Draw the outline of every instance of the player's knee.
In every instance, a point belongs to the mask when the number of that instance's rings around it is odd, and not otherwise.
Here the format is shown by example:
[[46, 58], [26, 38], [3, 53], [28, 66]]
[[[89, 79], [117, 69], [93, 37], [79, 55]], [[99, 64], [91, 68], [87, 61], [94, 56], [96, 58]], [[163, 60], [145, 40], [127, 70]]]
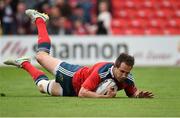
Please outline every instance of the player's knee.
[[60, 96], [60, 91], [56, 89], [52, 88], [51, 93], [52, 96]]
[[48, 93], [49, 95], [56, 96], [62, 96], [62, 88], [59, 83], [56, 83], [55, 80], [51, 80], [49, 81], [43, 80], [45, 81], [40, 81], [42, 82], [38, 84], [38, 88], [41, 93]]
[[37, 52], [36, 56], [35, 57], [38, 62], [42, 62], [44, 59], [46, 54], [47, 56], [47, 53], [45, 52]]
[[62, 88], [59, 83], [55, 83], [54, 81], [52, 88], [51, 89], [51, 95], [54, 96], [62, 96]]
[[41, 93], [45, 93], [43, 86], [44, 85], [39, 85], [38, 88]]

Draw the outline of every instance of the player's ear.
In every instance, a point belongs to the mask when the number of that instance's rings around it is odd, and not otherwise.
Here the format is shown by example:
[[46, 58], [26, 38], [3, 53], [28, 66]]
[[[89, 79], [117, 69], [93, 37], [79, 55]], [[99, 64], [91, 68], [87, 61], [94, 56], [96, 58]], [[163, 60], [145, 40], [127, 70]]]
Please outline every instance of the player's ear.
[[113, 67], [112, 72], [113, 70], [113, 74], [115, 74], [118, 68], [117, 67]]
[[114, 67], [113, 70], [114, 72], [113, 73], [117, 71], [119, 68], [118, 67]]

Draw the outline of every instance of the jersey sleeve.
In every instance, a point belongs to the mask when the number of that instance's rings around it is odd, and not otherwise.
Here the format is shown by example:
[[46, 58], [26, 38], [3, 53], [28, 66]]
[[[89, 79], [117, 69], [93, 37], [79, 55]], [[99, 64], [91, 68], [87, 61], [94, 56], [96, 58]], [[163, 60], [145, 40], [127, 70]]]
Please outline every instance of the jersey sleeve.
[[127, 96], [129, 97], [133, 96], [136, 91], [137, 91], [137, 87], [136, 87], [134, 82], [134, 78], [132, 74], [129, 74], [125, 83], [126, 83], [126, 85], [124, 89]]
[[97, 86], [98, 86], [100, 82], [100, 78], [97, 70], [94, 70], [84, 82], [82, 85], [82, 88], [83, 86], [86, 90], [87, 89], [91, 91], [95, 90]]
[[137, 86], [136, 88], [135, 84], [130, 84], [132, 85], [127, 85], [124, 89], [127, 96], [129, 97], [133, 96], [136, 91], [137, 91]]

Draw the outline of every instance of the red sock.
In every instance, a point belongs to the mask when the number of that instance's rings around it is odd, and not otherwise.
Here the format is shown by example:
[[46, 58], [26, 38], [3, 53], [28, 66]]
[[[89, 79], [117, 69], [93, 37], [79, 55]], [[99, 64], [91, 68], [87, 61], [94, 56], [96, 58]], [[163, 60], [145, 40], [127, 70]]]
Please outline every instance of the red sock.
[[50, 41], [46, 27], [46, 25], [45, 21], [41, 18], [37, 18], [35, 22], [38, 30], [38, 36], [39, 40], [38, 38], [38, 44], [41, 43], [46, 43], [44, 42], [49, 43], [50, 43]]
[[36, 25], [38, 30], [38, 50], [41, 50], [49, 53], [50, 48], [51, 44], [51, 43], [47, 30], [45, 21], [41, 18], [37, 18], [35, 22]]
[[37, 78], [43, 75], [45, 75], [44, 72], [41, 71], [32, 65], [30, 62], [26, 61], [27, 62], [23, 62], [22, 65], [23, 69], [27, 71], [32, 77], [35, 82], [37, 80], [35, 79], [39, 79]]

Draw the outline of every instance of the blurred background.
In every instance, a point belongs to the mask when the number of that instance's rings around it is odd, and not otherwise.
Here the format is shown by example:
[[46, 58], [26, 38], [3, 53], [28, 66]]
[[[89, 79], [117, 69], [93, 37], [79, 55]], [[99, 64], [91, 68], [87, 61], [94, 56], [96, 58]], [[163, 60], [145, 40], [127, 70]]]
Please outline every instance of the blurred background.
[[[0, 0], [0, 20], [1, 25], [0, 29], [1, 39], [1, 60], [15, 53], [13, 52], [19, 53], [20, 49], [16, 49], [9, 41], [11, 36], [11, 41], [16, 45], [15, 39], [12, 41], [13, 38], [17, 36], [24, 36], [18, 38], [23, 45], [27, 44], [19, 38], [28, 40], [27, 36], [33, 36], [37, 34], [36, 26], [32, 24], [30, 20], [24, 13], [26, 9], [31, 8], [48, 14], [50, 18], [49, 22], [47, 24], [49, 34], [53, 36], [58, 44], [59, 39], [63, 40], [70, 36], [72, 40], [74, 37], [77, 41], [83, 37], [83, 40], [87, 40], [87, 45], [98, 40], [97, 44], [100, 48], [99, 53], [105, 48], [105, 52], [107, 52], [104, 57], [97, 57], [93, 59], [106, 60], [105, 56], [109, 62], [116, 57], [116, 53], [112, 55], [110, 54], [121, 48], [117, 46], [124, 47], [120, 44], [125, 44], [123, 51], [118, 51], [121, 52], [125, 51], [132, 54], [138, 58], [137, 61], [141, 66], [142, 58], [148, 58], [145, 63], [149, 63], [149, 59], [153, 59], [150, 61], [156, 61], [155, 65], [162, 62], [166, 65], [177, 65], [180, 56], [178, 56], [180, 52], [180, 1], [178, 0]], [[19, 55], [17, 57], [21, 56], [33, 48], [31, 47]], [[68, 45], [72, 44], [71, 46], [78, 42], [72, 43], [67, 41]], [[8, 49], [18, 51], [11, 51], [6, 55]], [[100, 45], [105, 44], [109, 42], [110, 46], [106, 45]], [[89, 42], [87, 37], [92, 37]], [[118, 47], [113, 50], [111, 47]], [[90, 55], [90, 51], [85, 51]], [[83, 55], [79, 56], [83, 59]], [[30, 39], [36, 39], [31, 37]], [[30, 41], [34, 42], [36, 41], [32, 40]], [[86, 45], [83, 42], [82, 45]], [[58, 48], [58, 45], [54, 46]], [[82, 47], [81, 50], [85, 50]], [[138, 48], [140, 49], [134, 52]], [[70, 55], [68, 59], [71, 59]], [[106, 40], [106, 35], [108, 40]], [[29, 55], [35, 54], [33, 53]], [[87, 55], [85, 59], [87, 59]]]
[[[31, 116], [62, 117], [109, 117], [180, 117], [180, 89], [179, 85], [180, 81], [180, 0], [0, 0], [0, 117], [10, 117], [14, 116], [19, 117]], [[124, 92], [119, 92], [117, 96], [121, 99], [112, 99], [108, 100], [102, 99], [76, 99], [73, 97], [48, 97], [39, 94], [30, 76], [22, 70], [7, 66], [2, 63], [9, 58], [13, 59], [24, 56], [32, 57], [31, 63], [36, 66], [39, 66], [35, 58], [37, 46], [37, 31], [36, 27], [25, 14], [25, 9], [32, 8], [48, 14], [51, 19], [47, 23], [47, 29], [51, 39], [51, 54], [52, 56], [70, 63], [90, 66], [100, 61], [109, 61], [114, 62], [121, 52], [129, 53], [135, 57], [135, 67], [132, 71], [138, 88], [144, 90], [152, 91], [156, 98], [149, 100], [142, 99], [140, 100], [135, 99], [127, 100]], [[47, 74], [50, 79], [55, 78], [43, 69]]]
[[1, 31], [1, 35], [26, 35], [35, 34], [36, 30], [30, 23], [30, 21], [24, 13], [26, 9], [31, 8], [37, 9], [38, 11], [47, 13], [50, 17], [50, 20], [48, 24], [48, 30], [50, 34], [57, 35], [97, 35], [95, 34], [121, 35], [137, 34], [144, 35], [180, 35], [180, 0], [0, 0], [0, 9]]

